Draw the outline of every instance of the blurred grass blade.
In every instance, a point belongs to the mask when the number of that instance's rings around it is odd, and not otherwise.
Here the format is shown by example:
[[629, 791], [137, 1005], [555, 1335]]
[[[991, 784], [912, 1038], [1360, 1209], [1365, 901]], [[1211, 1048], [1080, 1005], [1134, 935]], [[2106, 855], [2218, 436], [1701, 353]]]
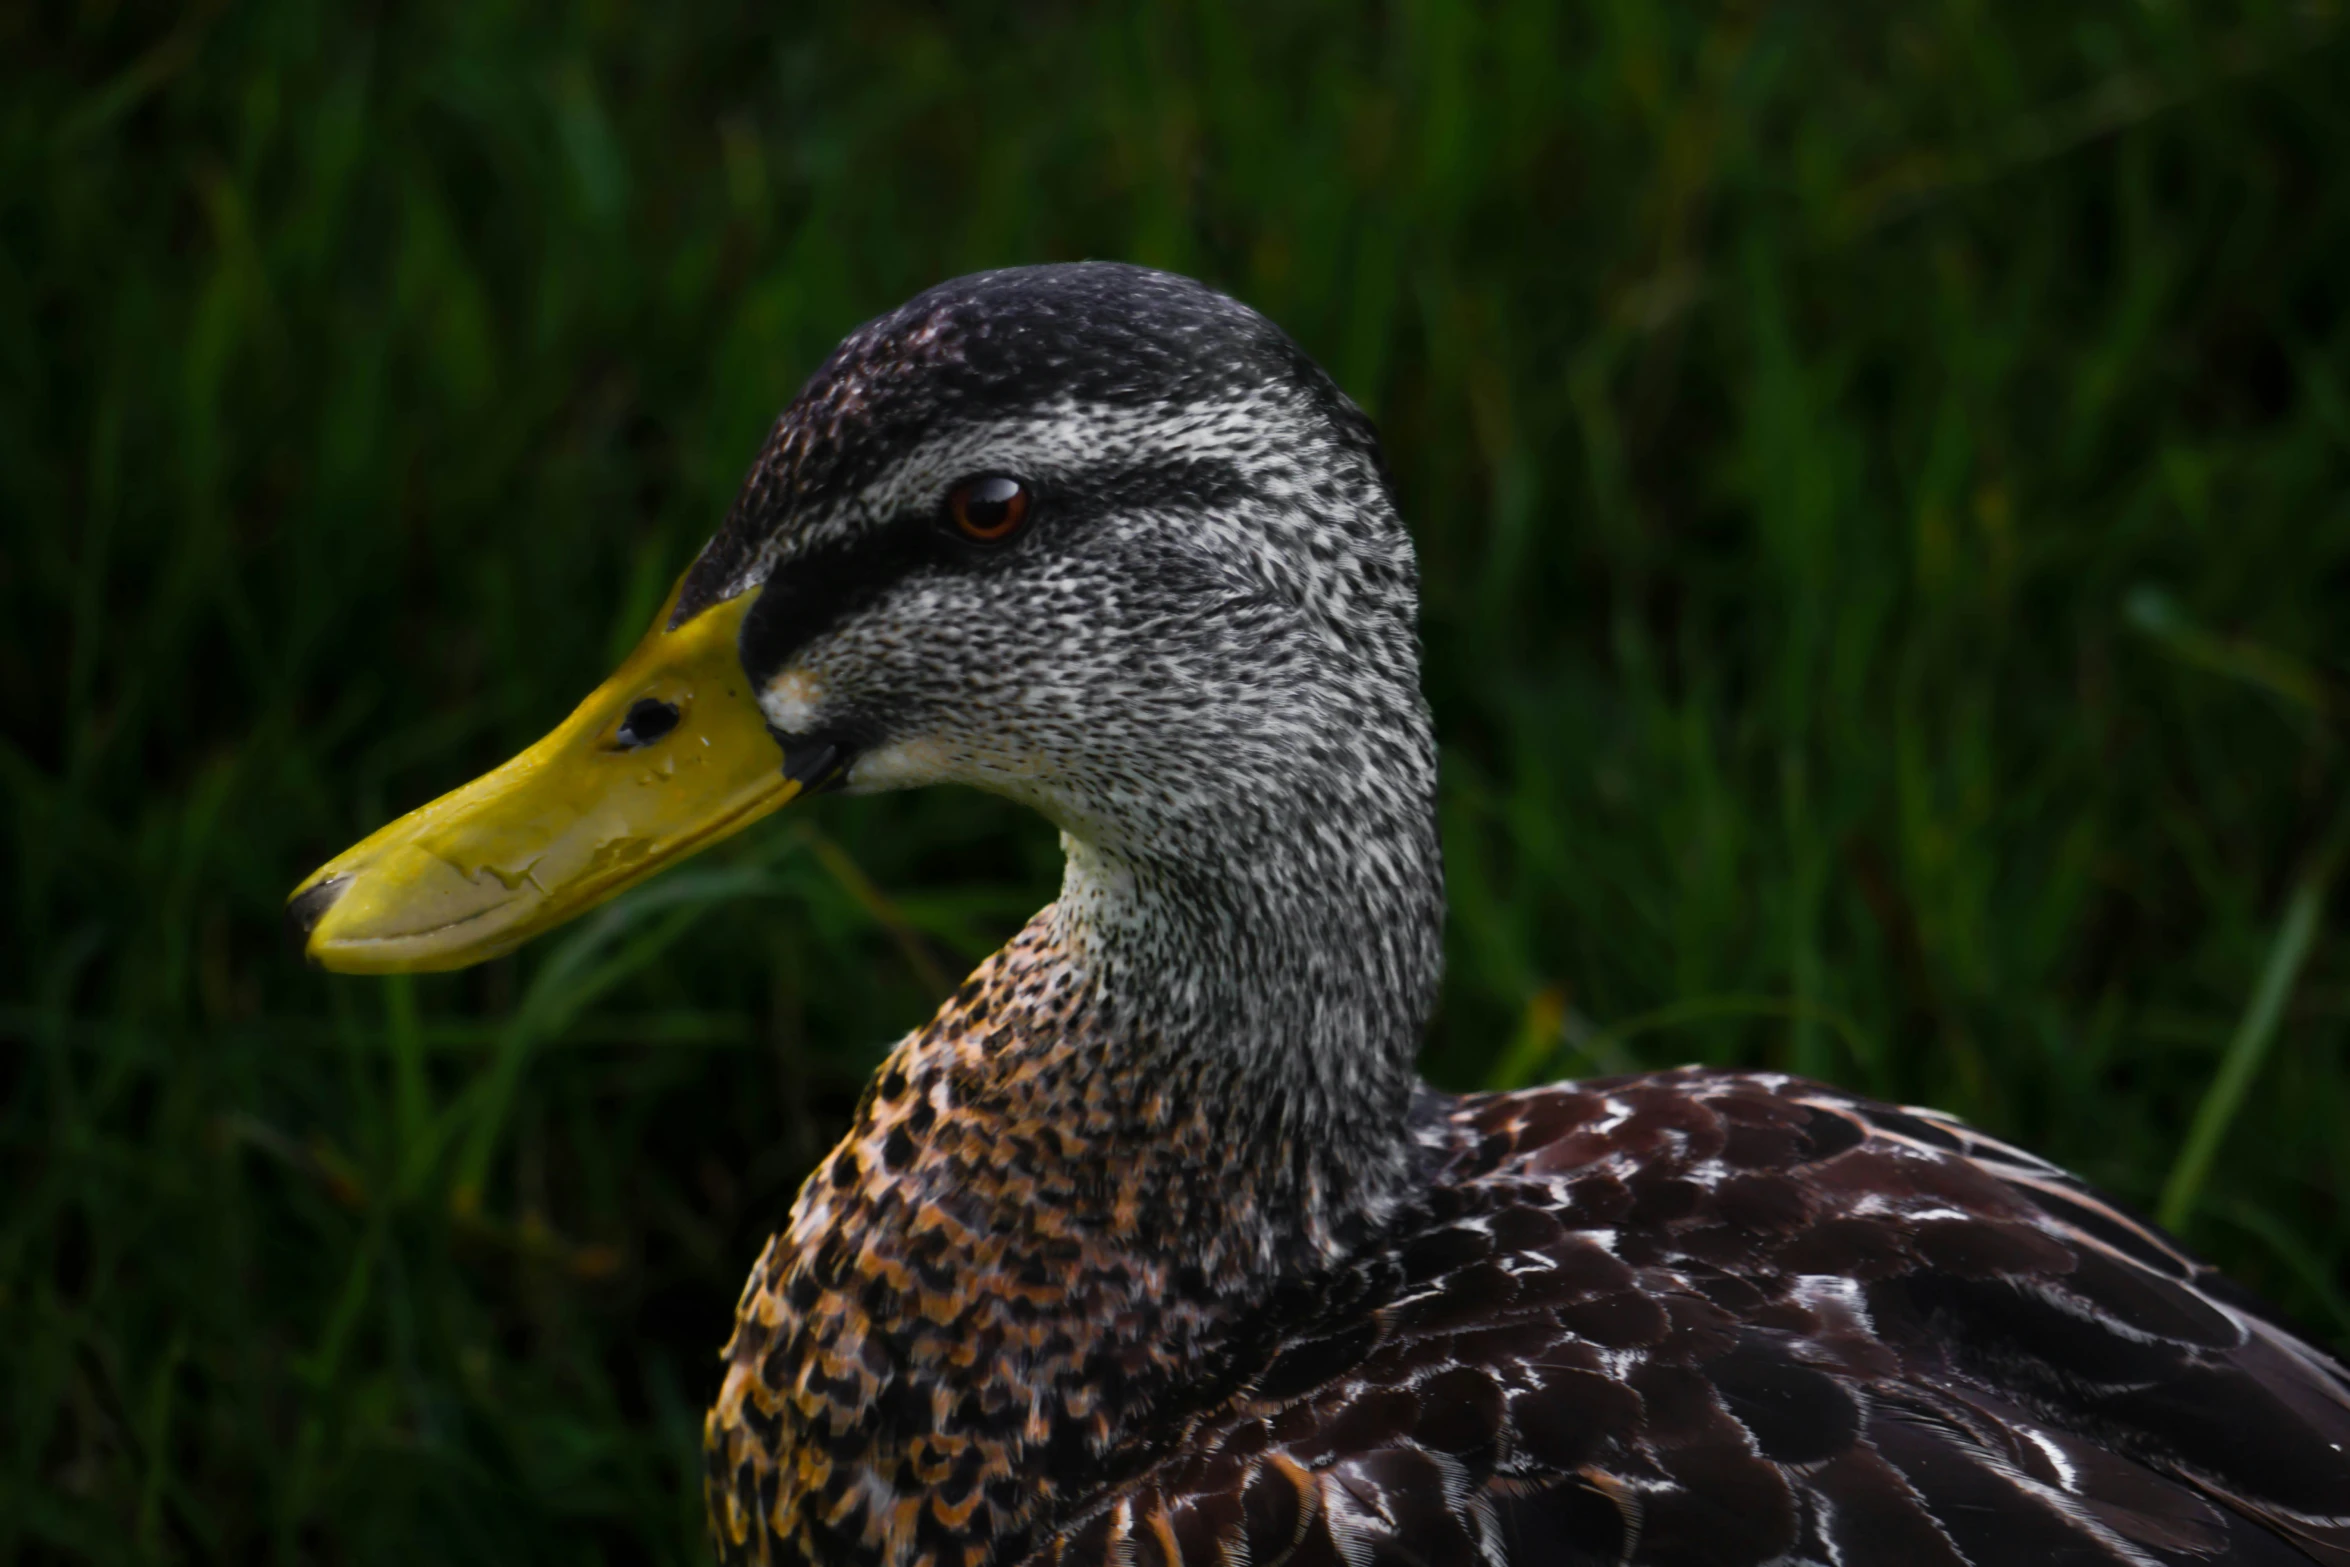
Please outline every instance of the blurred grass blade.
[[2158, 1211], [2161, 1224], [2174, 1231], [2182, 1231], [2194, 1212], [2214, 1159], [2274, 1039], [2281, 1017], [2316, 933], [2325, 898], [2326, 878], [2314, 870], [2297, 885], [2244, 1015], [2201, 1102], [2185, 1144], [2165, 1186]]
[[2330, 711], [2327, 681], [2314, 667], [2288, 654], [2245, 638], [2219, 636], [2198, 626], [2166, 591], [2148, 584], [2133, 589], [2125, 602], [2125, 613], [2131, 623], [2182, 662], [2266, 691], [2307, 714], [2324, 720]]
[[802, 833], [775, 834], [774, 845], [753, 864], [675, 872], [598, 910], [559, 943], [537, 973], [496, 1044], [488, 1070], [456, 1110], [467, 1120], [452, 1186], [452, 1202], [459, 1213], [475, 1212], [529, 1058], [538, 1042], [560, 1032], [594, 1000], [671, 949], [711, 907], [775, 890], [771, 861], [804, 841]]
[[1566, 1014], [1566, 997], [1557, 987], [1546, 987], [1527, 1000], [1515, 1036], [1487, 1078], [1487, 1087], [1507, 1090], [1529, 1086], [1553, 1060], [1561, 1049], [1561, 1030]]
[[956, 980], [939, 967], [921, 937], [898, 908], [845, 849], [827, 835], [807, 827], [806, 834], [810, 850], [828, 874], [873, 921], [889, 932], [916, 978], [933, 998], [942, 998], [955, 987]]
[[425, 1069], [423, 1032], [417, 1009], [413, 977], [406, 975], [386, 976], [382, 987], [386, 1014], [386, 1037], [393, 1077], [393, 1130], [395, 1142], [396, 1193], [403, 1196], [411, 1192], [425, 1167], [431, 1113], [429, 1085]]
[[2345, 1293], [2343, 1282], [2331, 1274], [2322, 1256], [2286, 1223], [2262, 1206], [2239, 1200], [2212, 1203], [2211, 1212], [2258, 1238], [2292, 1273], [2324, 1309], [2336, 1338], [2350, 1341], [2350, 1294]]

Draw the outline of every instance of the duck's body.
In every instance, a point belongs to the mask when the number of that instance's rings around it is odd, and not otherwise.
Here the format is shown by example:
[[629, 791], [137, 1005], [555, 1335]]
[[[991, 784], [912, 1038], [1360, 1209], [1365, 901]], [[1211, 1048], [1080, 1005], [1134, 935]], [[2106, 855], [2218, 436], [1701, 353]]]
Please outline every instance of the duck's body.
[[1398, 1128], [1410, 1159], [1406, 1194], [1378, 1229], [1264, 1262], [1228, 1253], [1233, 1237], [1279, 1234], [1246, 1127], [1202, 1112], [1197, 1082], [1099, 1071], [1099, 992], [1053, 950], [1049, 916], [1006, 949], [885, 1064], [849, 1135], [817, 1173], [750, 1278], [707, 1434], [709, 1507], [722, 1561], [1116, 1564], [1673, 1564], [1677, 1567], [2022, 1567], [2350, 1562], [2344, 1483], [2350, 1388], [2337, 1365], [2250, 1306], [2166, 1238], [2043, 1162], [1931, 1113], [1875, 1105], [1800, 1079], [1699, 1069], [1457, 1098], [1422, 1089]]
[[781, 418], [732, 515], [630, 664], [528, 759], [395, 825], [314, 876], [295, 900], [315, 957], [346, 967], [442, 966], [491, 954], [807, 787], [970, 783], [1030, 803], [1064, 829], [1064, 893], [887, 1060], [846, 1139], [811, 1178], [750, 1279], [708, 1432], [712, 1526], [724, 1558], [819, 1567], [1071, 1563], [2004, 1567], [2040, 1564], [2350, 1564], [2350, 1377], [2148, 1229], [2040, 1162], [1941, 1120], [1774, 1077], [1695, 1071], [1452, 1100], [1417, 1083], [1412, 1060], [1437, 992], [1442, 904], [1432, 731], [1418, 685], [1415, 570], [1368, 422], [1276, 328], [1200, 285], [1135, 268], [1092, 265], [990, 273], [942, 286], [852, 334]]

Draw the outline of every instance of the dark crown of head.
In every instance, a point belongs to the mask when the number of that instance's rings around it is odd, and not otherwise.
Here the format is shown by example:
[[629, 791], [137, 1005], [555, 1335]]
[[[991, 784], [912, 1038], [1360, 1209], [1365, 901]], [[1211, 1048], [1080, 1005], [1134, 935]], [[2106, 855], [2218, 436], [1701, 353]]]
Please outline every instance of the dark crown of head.
[[1311, 359], [1275, 325], [1253, 310], [1191, 279], [1126, 263], [1086, 262], [1012, 268], [969, 275], [937, 285], [850, 333], [777, 419], [723, 527], [694, 565], [676, 612], [679, 621], [748, 584], [742, 580], [766, 540], [798, 506], [862, 486], [923, 437], [954, 423], [1025, 414], [1058, 405], [1173, 410], [1278, 385], [1313, 404], [1339, 438], [1379, 462], [1370, 425]]

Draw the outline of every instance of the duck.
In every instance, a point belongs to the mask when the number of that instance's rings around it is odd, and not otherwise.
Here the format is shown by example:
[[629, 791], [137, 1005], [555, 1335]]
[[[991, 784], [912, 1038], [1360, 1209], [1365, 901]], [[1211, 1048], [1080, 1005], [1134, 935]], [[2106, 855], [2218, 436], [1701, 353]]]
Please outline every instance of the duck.
[[1414, 1062], [1439, 991], [1444, 904], [1432, 715], [1421, 691], [1416, 559], [1372, 421], [1267, 317], [1194, 280], [1129, 264], [1090, 262], [995, 270], [942, 283], [850, 333], [776, 420], [729, 512], [625, 663], [551, 734], [497, 770], [395, 821], [304, 880], [288, 906], [310, 961], [343, 973], [447, 969], [490, 959], [801, 797], [963, 784], [1021, 801], [1060, 828], [1060, 893], [882, 1061], [852, 1119], [749, 1271], [705, 1430], [707, 1513], [726, 1564], [1631, 1567], [2350, 1566], [2350, 1372], [2168, 1235], [2061, 1169], [1950, 1117], [1771, 1072], [1691, 1068], [1455, 1096], [1423, 1083]]

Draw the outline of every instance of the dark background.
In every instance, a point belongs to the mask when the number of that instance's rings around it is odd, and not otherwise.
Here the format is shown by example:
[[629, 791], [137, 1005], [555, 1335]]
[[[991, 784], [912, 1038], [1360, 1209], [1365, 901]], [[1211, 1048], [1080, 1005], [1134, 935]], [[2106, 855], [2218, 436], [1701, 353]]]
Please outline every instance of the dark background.
[[1197, 273], [1282, 321], [1382, 423], [1425, 565], [1429, 685], [1443, 733], [1452, 956], [1428, 1069], [1453, 1087], [1693, 1059], [1785, 1067], [1966, 1113], [2152, 1208], [2333, 1345], [2350, 1341], [2350, 935], [2332, 874], [2350, 819], [2350, 61], [2340, 4], [1665, 4], [1643, 0], [1108, 6], [213, 5], [167, 13], [102, 1], [0, 11], [0, 894], [0, 1558], [120, 1562], [697, 1560], [698, 1421], [745, 1269], [884, 1046], [1053, 889], [1057, 854], [1043, 824], [975, 795], [836, 802], [790, 815], [520, 955], [464, 975], [387, 983], [306, 972], [281, 938], [280, 900], [323, 857], [534, 738], [601, 676], [720, 517], [768, 421], [840, 333], [936, 279], [989, 264], [1110, 255]]

